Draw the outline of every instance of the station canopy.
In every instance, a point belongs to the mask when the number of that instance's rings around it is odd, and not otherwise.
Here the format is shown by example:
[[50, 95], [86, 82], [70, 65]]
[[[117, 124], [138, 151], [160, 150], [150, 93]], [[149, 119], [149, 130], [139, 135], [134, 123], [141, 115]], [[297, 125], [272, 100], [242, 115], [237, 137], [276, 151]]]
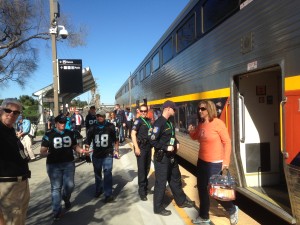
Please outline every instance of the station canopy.
[[[59, 94], [59, 103], [67, 103], [71, 101], [71, 100], [84, 93], [91, 90], [96, 87], [96, 84], [94, 79], [92, 73], [91, 69], [88, 67], [82, 69], [83, 89], [83, 93], [67, 93]], [[54, 100], [53, 87], [53, 83], [33, 93], [33, 96], [39, 97], [40, 100], [44, 103], [48, 102], [53, 104]]]

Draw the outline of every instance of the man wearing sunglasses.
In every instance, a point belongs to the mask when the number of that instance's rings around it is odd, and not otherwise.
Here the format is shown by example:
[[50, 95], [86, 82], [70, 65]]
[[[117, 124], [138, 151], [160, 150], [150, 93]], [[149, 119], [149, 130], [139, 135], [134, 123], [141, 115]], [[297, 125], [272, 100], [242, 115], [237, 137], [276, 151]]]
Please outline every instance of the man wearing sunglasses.
[[[117, 152], [119, 148], [119, 142], [117, 138], [116, 133], [115, 126], [111, 123], [106, 120], [106, 112], [101, 110], [96, 112], [97, 123], [92, 125], [89, 129], [87, 135], [85, 142], [85, 147], [87, 151], [92, 143], [93, 147], [92, 161], [94, 169], [96, 190], [95, 193], [95, 198], [98, 198], [104, 192], [105, 199], [104, 200], [105, 203], [109, 203], [114, 201], [114, 198], [112, 194], [112, 184], [113, 186], [112, 177], [113, 159], [114, 147]], [[102, 171], [104, 175], [104, 179], [102, 179]]]
[[140, 117], [136, 119], [132, 128], [131, 136], [134, 147], [134, 152], [137, 158], [138, 172], [138, 187], [139, 185], [138, 191], [140, 198], [143, 202], [147, 200], [147, 191], [148, 181], [147, 177], [149, 173], [150, 169], [151, 161], [151, 149], [152, 147], [149, 140], [152, 130], [151, 120], [147, 116], [148, 110], [147, 105], [142, 104], [139, 109]]
[[1, 145], [0, 152], [0, 224], [21, 225], [25, 224], [28, 205], [30, 197], [28, 178], [30, 178], [30, 171], [28, 165], [29, 160], [24, 153], [24, 147], [16, 135], [15, 130], [13, 127], [19, 115], [22, 108], [21, 103], [15, 99], [10, 98], [3, 101], [0, 107], [0, 141]]
[[164, 216], [168, 216], [171, 215], [171, 211], [166, 209], [163, 205], [163, 201], [167, 182], [168, 182], [174, 197], [176, 204], [181, 208], [187, 207], [189, 208], [194, 207], [194, 202], [187, 199], [187, 197], [182, 188], [181, 175], [176, 157], [176, 152], [179, 147], [179, 143], [175, 135], [175, 127], [170, 120], [171, 117], [174, 116], [176, 110], [176, 106], [174, 102], [167, 100], [163, 105], [163, 111], [162, 115], [154, 122], [150, 140], [152, 145], [155, 149], [154, 160], [155, 176], [154, 201], [154, 213]]

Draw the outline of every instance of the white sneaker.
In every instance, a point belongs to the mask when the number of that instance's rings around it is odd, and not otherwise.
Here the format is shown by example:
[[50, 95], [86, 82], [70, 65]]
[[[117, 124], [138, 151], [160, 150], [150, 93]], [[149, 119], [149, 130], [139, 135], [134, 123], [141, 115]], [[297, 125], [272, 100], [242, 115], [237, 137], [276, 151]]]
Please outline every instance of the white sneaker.
[[236, 205], [235, 207], [236, 209], [235, 213], [231, 214], [230, 217], [230, 224], [232, 225], [236, 225], [238, 222], [238, 213], [239, 209]]
[[199, 216], [195, 219], [193, 220], [192, 221], [193, 224], [210, 223], [210, 219], [204, 219]]

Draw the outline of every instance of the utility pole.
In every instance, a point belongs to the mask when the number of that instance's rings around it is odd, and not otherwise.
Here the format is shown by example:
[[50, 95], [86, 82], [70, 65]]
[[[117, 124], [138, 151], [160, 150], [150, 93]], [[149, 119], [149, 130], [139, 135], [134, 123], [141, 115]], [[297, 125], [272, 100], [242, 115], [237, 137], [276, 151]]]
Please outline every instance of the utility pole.
[[[51, 33], [52, 49], [52, 57], [53, 77], [53, 83], [54, 109], [54, 116], [57, 116], [59, 112], [59, 108], [58, 89], [58, 80], [57, 61], [57, 51], [56, 40], [57, 34], [55, 33]], [[58, 16], [59, 18], [59, 6], [57, 0], [50, 0], [50, 27], [58, 29], [57, 28], [57, 22], [56, 20]]]

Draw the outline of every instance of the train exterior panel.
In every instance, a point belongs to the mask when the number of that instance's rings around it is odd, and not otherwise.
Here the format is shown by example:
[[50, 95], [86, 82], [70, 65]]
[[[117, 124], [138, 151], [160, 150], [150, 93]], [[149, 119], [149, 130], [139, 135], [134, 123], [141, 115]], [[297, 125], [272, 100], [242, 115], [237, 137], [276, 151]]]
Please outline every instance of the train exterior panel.
[[231, 135], [233, 147], [230, 169], [238, 179], [239, 185], [237, 190], [292, 224], [300, 224], [300, 78], [300, 65], [298, 61], [300, 53], [300, 1], [286, 0], [287, 1], [255, 0], [239, 1], [235, 0], [221, 1], [217, 0], [195, 1], [190, 2], [162, 37], [116, 94], [116, 102], [124, 106], [136, 107], [143, 102], [148, 104], [156, 117], [160, 115], [161, 105], [167, 99], [173, 100], [179, 107], [174, 118], [178, 138], [181, 144], [178, 154], [196, 166], [199, 144], [188, 137], [187, 128], [189, 124], [197, 124], [197, 105], [201, 99], [210, 99], [216, 103], [219, 116], [226, 124]]

